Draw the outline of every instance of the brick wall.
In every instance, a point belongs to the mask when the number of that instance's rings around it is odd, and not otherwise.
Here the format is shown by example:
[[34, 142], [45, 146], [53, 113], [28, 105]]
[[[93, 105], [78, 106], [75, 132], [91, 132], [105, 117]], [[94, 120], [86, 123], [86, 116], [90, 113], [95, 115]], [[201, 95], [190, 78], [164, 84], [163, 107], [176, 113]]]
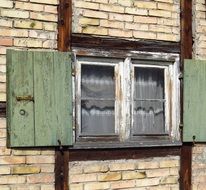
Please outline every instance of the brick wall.
[[73, 22], [73, 32], [94, 35], [127, 38], [136, 39], [153, 39], [171, 41], [179, 41], [180, 37], [180, 24], [179, 17], [180, 5], [179, 0], [151, 0], [147, 1], [143, 0], [75, 0], [73, 4], [74, 13]]
[[179, 190], [178, 180], [179, 178], [179, 157], [173, 157], [158, 158], [153, 158], [141, 160], [119, 160], [103, 161], [71, 162], [69, 165], [70, 169], [69, 172], [70, 190], [110, 190], [114, 189], [131, 190]]
[[17, 48], [44, 49], [56, 49], [57, 43], [57, 8], [58, 0], [10, 0], [1, 0], [0, 3], [0, 101], [6, 101], [5, 90], [5, 86], [6, 79], [5, 75], [6, 67], [5, 69], [6, 59], [5, 55], [7, 48]]
[[[193, 32], [194, 40], [193, 53], [193, 57], [196, 59], [206, 59], [206, 7], [205, 0], [195, 0], [193, 1], [194, 7], [193, 5], [194, 10], [193, 11], [194, 15], [193, 20]], [[202, 144], [195, 144], [194, 149], [193, 147], [192, 164], [192, 178], [193, 190], [205, 190], [206, 184], [206, 145]]]
[[[0, 101], [6, 101], [5, 91], [6, 93], [6, 74], [5, 76], [6, 68], [6, 58], [5, 56], [7, 48], [23, 49], [56, 49], [57, 43], [57, 8], [58, 0], [1, 0], [0, 3]], [[0, 120], [0, 190], [54, 190], [54, 151], [48, 150], [34, 149], [24, 150], [6, 149], [6, 120], [2, 118]]]

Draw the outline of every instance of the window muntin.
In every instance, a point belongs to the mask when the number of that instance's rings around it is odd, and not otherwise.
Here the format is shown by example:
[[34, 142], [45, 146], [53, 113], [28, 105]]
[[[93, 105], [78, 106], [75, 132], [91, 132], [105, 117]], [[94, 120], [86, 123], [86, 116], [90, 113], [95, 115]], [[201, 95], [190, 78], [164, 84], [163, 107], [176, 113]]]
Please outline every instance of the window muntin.
[[[123, 62], [121, 59], [97, 58], [92, 56], [86, 57], [83, 56], [77, 59], [77, 65], [76, 63], [77, 73], [76, 77], [78, 85], [77, 84], [77, 100], [81, 97], [78, 93], [81, 92], [81, 67], [84, 65], [97, 65], [105, 67], [107, 66], [114, 67], [115, 89], [115, 107], [114, 116], [115, 134], [111, 133], [105, 134], [92, 134], [82, 135], [80, 130], [81, 128], [81, 102], [77, 103], [76, 111], [77, 115], [77, 127], [78, 129], [76, 134], [77, 142], [81, 142], [82, 139], [93, 142], [93, 140], [98, 141], [98, 138], [102, 143], [102, 137], [104, 143], [112, 142], [111, 138], [116, 141], [123, 143], [132, 143], [136, 142], [138, 147], [146, 144], [174, 143], [179, 141], [179, 133], [178, 129], [179, 117], [179, 83], [178, 76], [179, 72], [178, 67], [178, 57], [172, 61], [171, 58], [158, 61], [158, 59], [154, 60], [142, 60], [126, 58]], [[162, 115], [161, 118], [163, 122], [161, 126], [156, 127], [154, 131], [150, 130], [144, 132], [134, 127], [134, 122], [133, 113], [135, 105], [133, 102], [138, 100], [134, 100], [134, 89], [135, 69], [136, 67], [136, 72], [140, 69], [146, 69], [156, 70], [160, 77], [156, 77], [157, 82], [161, 83], [161, 87], [158, 95], [149, 96], [144, 99], [152, 99], [156, 107], [160, 110]], [[173, 54], [171, 57], [175, 57]], [[141, 99], [140, 95], [139, 99]]]

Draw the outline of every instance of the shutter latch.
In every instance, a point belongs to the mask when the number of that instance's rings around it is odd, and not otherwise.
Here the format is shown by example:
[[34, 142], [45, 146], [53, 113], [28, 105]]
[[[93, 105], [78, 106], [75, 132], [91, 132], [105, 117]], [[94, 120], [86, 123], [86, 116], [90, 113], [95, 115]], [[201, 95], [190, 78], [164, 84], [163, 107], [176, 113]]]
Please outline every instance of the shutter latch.
[[16, 96], [16, 100], [19, 101], [34, 101], [34, 98], [32, 96], [28, 95], [29, 96]]

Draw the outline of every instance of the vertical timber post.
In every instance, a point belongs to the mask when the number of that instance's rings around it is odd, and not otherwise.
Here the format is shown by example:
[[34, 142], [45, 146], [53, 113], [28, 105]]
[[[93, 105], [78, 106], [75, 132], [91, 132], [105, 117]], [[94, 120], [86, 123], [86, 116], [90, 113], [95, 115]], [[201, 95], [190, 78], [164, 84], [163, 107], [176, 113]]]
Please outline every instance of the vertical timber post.
[[[181, 0], [181, 9], [180, 13], [181, 19], [180, 17], [181, 35], [181, 48], [180, 63], [181, 61], [180, 67], [180, 71], [183, 72], [184, 68], [184, 59], [192, 59], [192, 48], [193, 44], [192, 31], [192, 0]], [[180, 190], [190, 190], [192, 189], [191, 185], [193, 184], [191, 183], [192, 177], [192, 144], [189, 144], [183, 143], [181, 150], [180, 169]], [[180, 119], [181, 127], [184, 127], [183, 120], [183, 81], [181, 78], [181, 93], [180, 91], [181, 97], [181, 115]], [[181, 134], [182, 136], [183, 132], [181, 129]]]
[[[72, 20], [72, 0], [61, 0], [59, 1], [58, 12], [58, 51], [66, 52], [70, 50], [71, 48], [71, 40]], [[68, 176], [69, 170], [69, 166], [68, 168], [69, 162], [69, 150], [60, 146], [55, 149], [55, 190], [69, 190], [69, 183], [68, 179], [69, 175]]]

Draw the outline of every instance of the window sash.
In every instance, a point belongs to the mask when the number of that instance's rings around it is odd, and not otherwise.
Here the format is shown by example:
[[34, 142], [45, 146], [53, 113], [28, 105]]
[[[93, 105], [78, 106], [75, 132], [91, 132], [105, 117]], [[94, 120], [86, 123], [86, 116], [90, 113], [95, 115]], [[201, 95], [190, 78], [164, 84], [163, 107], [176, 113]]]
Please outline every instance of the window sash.
[[[77, 127], [76, 134], [76, 138], [80, 139], [83, 138], [97, 138], [101, 139], [103, 137], [110, 137], [114, 136], [116, 140], [116, 138], [119, 134], [119, 121], [117, 120], [119, 113], [119, 111], [120, 107], [119, 102], [116, 97], [120, 96], [118, 94], [119, 92], [117, 86], [119, 86], [120, 81], [119, 83], [120, 78], [119, 73], [119, 62], [117, 61], [121, 61], [116, 59], [114, 60], [110, 59], [103, 62], [102, 60], [100, 61], [97, 59], [91, 59], [87, 58], [89, 59], [85, 61], [80, 59], [76, 61], [76, 122], [77, 124], [76, 129]], [[81, 103], [82, 100], [94, 100], [95, 98], [81, 98], [81, 69], [82, 65], [88, 65], [93, 66], [91, 65], [104, 66], [110, 66], [114, 68], [114, 72], [115, 80], [114, 78], [115, 86], [115, 98], [96, 98], [97, 99], [99, 100], [100, 99], [103, 101], [111, 100], [114, 101], [114, 122], [115, 124], [114, 129], [114, 133], [112, 134], [98, 134], [82, 133], [81, 120], [81, 112], [82, 108]]]

